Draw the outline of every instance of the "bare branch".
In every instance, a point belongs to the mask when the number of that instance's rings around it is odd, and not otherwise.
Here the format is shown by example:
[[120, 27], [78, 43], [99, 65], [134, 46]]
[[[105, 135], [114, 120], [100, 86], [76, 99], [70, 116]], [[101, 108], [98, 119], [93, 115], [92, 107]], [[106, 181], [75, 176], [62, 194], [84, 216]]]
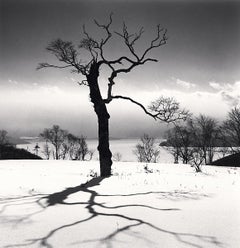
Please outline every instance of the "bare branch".
[[61, 66], [51, 64], [47, 63], [39, 63], [38, 67], [35, 69], [39, 70], [43, 68], [56, 68], [61, 69], [71, 67], [71, 65]]
[[136, 32], [134, 39], [131, 41], [131, 45], [133, 46], [135, 42], [139, 39], [140, 39], [140, 38], [144, 32], [144, 30], [142, 26], [137, 34]]
[[180, 120], [184, 120], [185, 121], [190, 115], [189, 111], [188, 111], [184, 109], [180, 109], [180, 105], [174, 98], [170, 97], [161, 97], [151, 103], [149, 107], [149, 109], [156, 118], [165, 122], [171, 123], [169, 122], [175, 122]]
[[[147, 62], [156, 62], [159, 60], [152, 58], [146, 58], [146, 56], [150, 50], [151, 50], [164, 44], [166, 44], [166, 39], [167, 41], [166, 34], [167, 30], [163, 28], [160, 28], [160, 25], [157, 26], [157, 36], [151, 41], [150, 46], [146, 49], [141, 57], [135, 52], [135, 50], [134, 46], [136, 42], [136, 41], [140, 39], [144, 31], [142, 27], [138, 32], [134, 34], [130, 34], [128, 31], [126, 24], [124, 22], [122, 33], [114, 32], [123, 39], [127, 47], [131, 53], [135, 58], [136, 59], [130, 59], [129, 57], [123, 56], [116, 60], [108, 61], [102, 57], [104, 61], [100, 61], [99, 63], [108, 65], [112, 70], [112, 74], [111, 75], [108, 79], [109, 80], [108, 89], [108, 95], [106, 101], [106, 102], [110, 102], [112, 99], [111, 94], [113, 85], [115, 84], [114, 79], [116, 77], [121, 73], [127, 73], [137, 66], [145, 64]], [[116, 64], [121, 64], [125, 61], [131, 64], [126, 68], [115, 69], [114, 66]], [[161, 35], [162, 31], [164, 33]]]
[[64, 41], [60, 39], [55, 39], [57, 40], [54, 40], [48, 45], [46, 49], [55, 55], [58, 59], [60, 61], [73, 65], [78, 63], [77, 58], [77, 52], [72, 43], [73, 42]]
[[145, 113], [149, 115], [155, 119], [157, 118], [149, 112], [142, 104], [136, 101], [129, 97], [118, 95], [114, 95], [116, 96], [111, 96], [111, 99], [122, 99], [130, 101], [135, 104], [139, 106], [141, 108], [142, 108]]
[[[164, 28], [160, 28], [160, 25], [157, 25], [157, 34], [156, 38], [155, 38], [151, 41], [150, 45], [145, 51], [141, 57], [141, 60], [143, 60], [148, 53], [153, 49], [161, 46], [166, 44], [167, 39], [168, 39], [166, 35], [167, 31], [168, 30]], [[161, 34], [162, 32], [162, 36]]]
[[[139, 65], [142, 65], [149, 61], [153, 62], [157, 62], [157, 60], [149, 58], [142, 61], [136, 61], [138, 62], [133, 61], [127, 57], [124, 57], [124, 56], [114, 61], [102, 61], [102, 63], [109, 65], [112, 70], [111, 76], [107, 79], [109, 80], [107, 97], [106, 102], [111, 102], [112, 98], [112, 88], [115, 83], [114, 80], [118, 75], [118, 74], [123, 73], [127, 73], [131, 71], [134, 68]], [[120, 63], [121, 64], [123, 60], [129, 61], [131, 65], [129, 67], [116, 70], [114, 68], [112, 65], [118, 63]]]
[[109, 29], [111, 24], [112, 24], [112, 13], [111, 13], [109, 18], [109, 22], [106, 24], [99, 24], [99, 22], [95, 20], [94, 21], [96, 25], [100, 28], [104, 29], [107, 34], [106, 38], [102, 39], [100, 40], [102, 41], [98, 41], [92, 38], [86, 30], [85, 25], [83, 25], [83, 34], [87, 37], [83, 39], [82, 39], [79, 45], [79, 48], [83, 48], [89, 51], [94, 61], [96, 62], [98, 59], [99, 54], [104, 61], [105, 59], [103, 53], [103, 47], [108, 41], [111, 38], [112, 34]]
[[113, 66], [115, 64], [123, 64], [125, 60], [127, 62], [128, 62], [132, 64], [136, 62], [135, 61], [125, 56], [123, 56], [115, 60], [103, 60], [99, 62], [99, 65], [105, 64], [111, 67], [113, 69], [111, 70], [115, 70], [110, 66]]
[[157, 25], [157, 33], [156, 38], [153, 39], [150, 43], [149, 47], [143, 52], [142, 56], [139, 56], [135, 51], [135, 50], [134, 46], [136, 41], [139, 40], [144, 32], [143, 27], [140, 29], [138, 33], [133, 34], [129, 34], [126, 24], [124, 22], [122, 33], [116, 32], [115, 33], [121, 37], [122, 38], [123, 38], [126, 45], [130, 51], [133, 56], [138, 60], [136, 61], [143, 61], [148, 53], [153, 49], [161, 46], [165, 44], [166, 44], [167, 39], [166, 35], [167, 31], [168, 30], [164, 28], [160, 28], [160, 25]]
[[104, 29], [106, 31], [107, 35], [107, 37], [106, 38], [101, 40], [101, 46], [100, 44], [101, 51], [103, 47], [111, 37], [112, 35], [109, 29], [112, 23], [112, 19], [113, 13], [111, 13], [109, 17], [109, 21], [108, 24], [104, 25], [106, 24], [99, 24], [95, 19], [94, 21], [97, 26]]
[[124, 39], [124, 41], [129, 50], [134, 57], [139, 61], [140, 59], [136, 52], [135, 51], [134, 46], [136, 41], [140, 39], [144, 31], [143, 32], [143, 27], [140, 29], [138, 33], [133, 34], [129, 34], [127, 27], [125, 23], [123, 23], [123, 28], [122, 33], [116, 32], [115, 33]]
[[72, 72], [76, 73], [80, 73], [86, 76], [88, 73], [91, 65], [93, 61], [93, 59], [89, 61], [89, 62], [85, 64], [80, 60], [77, 59], [78, 55], [77, 51], [72, 43], [73, 42], [64, 41], [60, 39], [56, 39], [58, 40], [53, 40], [47, 47], [46, 49], [55, 55], [60, 62], [64, 63], [64, 65], [55, 65], [47, 63], [40, 63], [37, 69], [46, 68], [48, 67], [57, 68], [61, 69], [70, 67], [72, 68]]
[[150, 116], [156, 120], [164, 121], [165, 122], [169, 123], [173, 123], [180, 120], [186, 120], [189, 115], [189, 111], [182, 109], [180, 109], [179, 105], [180, 104], [173, 99], [174, 98], [169, 98], [161, 97], [155, 101], [151, 103], [148, 110], [144, 107], [145, 106], [137, 101], [136, 101], [129, 97], [118, 95], [114, 95], [116, 96], [111, 96], [111, 98], [105, 100], [105, 104], [110, 102], [114, 99], [121, 99], [130, 101], [135, 104], [142, 108], [145, 113]]
[[[131, 65], [129, 67], [116, 70], [113, 71], [111, 76], [112, 76], [116, 77], [118, 74], [123, 73], [127, 73], [129, 72], [134, 68], [139, 65], [142, 65], [146, 63], [147, 62], [158, 62], [156, 61], [158, 60], [149, 58], [141, 61], [137, 61], [137, 62], [132, 61]], [[131, 61], [127, 58], [126, 60], [130, 62]]]
[[86, 86], [90, 86], [89, 85], [87, 80], [83, 80], [80, 82], [76, 82], [81, 86], [82, 85]]
[[79, 48], [84, 48], [89, 51], [94, 61], [97, 61], [98, 57], [98, 52], [94, 49], [99, 49], [100, 47], [99, 43], [91, 37], [90, 36], [86, 30], [85, 27], [85, 25], [83, 25], [83, 32], [86, 37], [87, 38], [82, 39], [80, 43]]
[[60, 62], [64, 63], [64, 65], [57, 65], [46, 63], [40, 63], [37, 69], [45, 68], [49, 68], [49, 67], [53, 68], [57, 68], [61, 69], [65, 68], [72, 67], [72, 72], [80, 73], [84, 75], [86, 75], [89, 69], [90, 65], [89, 63], [85, 65], [81, 62], [83, 61], [77, 59], [78, 54], [72, 42], [64, 41], [60, 39], [55, 39], [57, 40], [54, 40], [48, 45], [46, 49], [55, 55]]

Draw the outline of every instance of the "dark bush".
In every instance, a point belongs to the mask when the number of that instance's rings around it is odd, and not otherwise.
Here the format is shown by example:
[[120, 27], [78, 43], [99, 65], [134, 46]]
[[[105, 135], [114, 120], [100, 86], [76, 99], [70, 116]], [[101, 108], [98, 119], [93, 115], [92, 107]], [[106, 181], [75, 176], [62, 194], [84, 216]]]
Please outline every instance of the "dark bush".
[[23, 149], [19, 149], [13, 146], [7, 145], [0, 145], [0, 160], [11, 159], [42, 159], [42, 158]]
[[240, 153], [235, 153], [237, 154], [233, 154], [222, 158], [214, 161], [210, 164], [212, 165], [220, 166], [235, 167], [240, 167]]

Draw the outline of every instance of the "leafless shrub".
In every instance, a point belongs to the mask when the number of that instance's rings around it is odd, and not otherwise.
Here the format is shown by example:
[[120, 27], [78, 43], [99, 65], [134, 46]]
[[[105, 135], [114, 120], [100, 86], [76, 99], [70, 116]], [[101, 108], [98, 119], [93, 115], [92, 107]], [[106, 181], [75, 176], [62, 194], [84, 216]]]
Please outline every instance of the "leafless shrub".
[[112, 157], [114, 161], [121, 161], [122, 159], [122, 154], [118, 152], [117, 152], [113, 154], [113, 157]]
[[8, 137], [7, 136], [8, 132], [5, 130], [0, 130], [0, 145], [5, 145], [9, 143]]
[[146, 134], [144, 134], [141, 138], [139, 143], [138, 143], [133, 151], [133, 152], [137, 157], [138, 161], [141, 162], [155, 163], [157, 162], [160, 155], [160, 151], [158, 147], [155, 144], [155, 139]]

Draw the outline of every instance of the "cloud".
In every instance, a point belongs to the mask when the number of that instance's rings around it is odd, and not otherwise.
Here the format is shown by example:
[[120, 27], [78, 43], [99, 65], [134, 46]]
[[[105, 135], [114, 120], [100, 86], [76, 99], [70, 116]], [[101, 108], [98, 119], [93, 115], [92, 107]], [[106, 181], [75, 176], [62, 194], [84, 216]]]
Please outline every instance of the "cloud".
[[218, 90], [222, 90], [223, 87], [218, 83], [214, 82], [209, 82], [209, 85], [214, 89]]
[[54, 115], [64, 115], [64, 113], [70, 113], [76, 115], [80, 112], [88, 112], [92, 105], [89, 102], [88, 95], [82, 90], [72, 90], [62, 89], [56, 86], [44, 85], [30, 85], [27, 89], [27, 87], [12, 88], [14, 89], [10, 90], [9, 89], [0, 91], [0, 111], [3, 117], [5, 116], [10, 118], [11, 115], [20, 116], [52, 115], [54, 112]]
[[176, 79], [176, 84], [182, 87], [183, 88], [187, 89], [194, 88], [196, 85], [192, 83], [188, 82], [178, 79]]
[[[89, 99], [89, 92], [87, 87], [80, 87], [76, 84], [70, 87], [59, 87], [42, 83], [25, 85], [22, 81], [17, 85], [13, 84], [8, 88], [0, 90], [0, 102], [1, 124], [5, 129], [13, 130], [25, 128], [40, 129], [56, 123], [67, 129], [79, 131], [83, 130], [89, 136], [93, 136], [96, 132], [96, 117], [92, 105]], [[121, 90], [120, 94], [126, 95], [148, 107], [150, 103], [161, 96], [174, 97], [180, 104], [180, 106], [187, 109], [195, 115], [202, 113], [222, 120], [230, 109], [229, 105], [234, 106], [240, 103], [240, 81], [233, 84], [222, 84], [214, 82], [209, 82], [210, 87], [215, 90], [209, 91], [201, 91], [196, 88], [189, 90], [183, 90], [179, 87], [174, 89], [162, 89], [158, 88], [154, 91], [134, 87], [124, 87], [118, 86]], [[130, 133], [135, 130], [139, 130], [147, 132], [149, 130], [161, 130], [160, 123], [154, 122], [152, 118], [144, 114], [143, 110], [129, 101], [119, 100], [115, 100], [107, 106], [111, 117], [111, 135], [116, 136], [124, 133], [127, 129]], [[175, 79], [177, 83], [186, 89], [193, 88], [193, 84]], [[71, 81], [75, 81], [74, 77]]]
[[51, 126], [54, 124], [58, 124], [64, 128], [70, 130], [74, 133], [78, 134], [81, 132], [85, 133], [91, 137], [94, 136], [96, 118], [91, 104], [89, 101], [89, 97], [84, 90], [79, 87], [71, 89], [63, 89], [56, 86], [44, 85], [35, 85], [31, 84], [26, 87], [19, 84], [19, 88], [14, 85], [10, 88], [0, 90], [0, 99], [1, 127], [11, 132], [19, 132], [25, 135], [30, 134], [30, 133], [36, 135], [45, 127]]
[[236, 106], [240, 105], [240, 81], [238, 81], [232, 84], [226, 83], [228, 84], [223, 84], [212, 82], [209, 83], [210, 86], [214, 89], [218, 90], [218, 92], [217, 93], [221, 95], [223, 101], [224, 101], [229, 105], [233, 107]]
[[10, 79], [8, 79], [8, 82], [11, 84], [18, 85], [20, 83], [18, 81]]

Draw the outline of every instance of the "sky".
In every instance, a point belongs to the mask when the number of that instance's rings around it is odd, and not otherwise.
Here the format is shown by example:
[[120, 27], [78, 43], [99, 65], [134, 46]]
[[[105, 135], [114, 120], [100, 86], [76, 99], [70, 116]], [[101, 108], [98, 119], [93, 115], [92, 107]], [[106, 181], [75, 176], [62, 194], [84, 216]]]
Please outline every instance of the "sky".
[[[150, 102], [162, 95], [175, 97], [182, 107], [188, 109], [196, 115], [202, 113], [221, 120], [225, 118], [228, 111], [234, 106], [239, 106], [240, 100], [240, 1], [224, 0], [147, 0], [98, 0], [0, 0], [0, 129], [6, 129], [10, 134], [26, 136], [31, 135], [37, 135], [46, 127], [51, 127], [54, 123], [76, 134], [84, 134], [90, 137], [97, 137], [97, 121], [89, 96], [88, 88], [77, 84], [84, 78], [78, 74], [73, 74], [68, 70], [45, 69], [36, 71], [39, 62], [51, 62], [57, 64], [57, 60], [45, 50], [48, 43], [57, 38], [72, 41], [77, 45], [83, 37], [82, 29], [83, 23], [91, 35], [99, 39], [105, 35], [94, 25], [93, 18], [102, 23], [107, 22], [109, 14], [113, 11], [113, 23], [110, 30], [121, 32], [123, 21], [127, 24], [129, 31], [134, 33], [144, 26], [144, 33], [136, 48], [140, 53], [156, 35], [156, 25], [160, 24], [168, 30], [168, 40], [166, 45], [156, 49], [151, 53], [151, 57], [158, 59], [158, 63], [149, 63], [137, 68], [129, 74], [118, 77], [113, 90], [114, 94], [120, 94], [131, 97], [148, 106]], [[140, 137], [144, 132], [152, 135], [161, 136], [164, 129], [162, 124], [154, 121], [135, 105], [117, 99], [107, 106], [111, 116], [110, 123], [110, 137]], [[113, 36], [106, 49], [106, 53], [109, 59], [115, 59], [123, 55], [129, 55], [120, 38]], [[107, 71], [101, 71], [100, 84], [103, 88], [102, 95], [106, 95]]]

